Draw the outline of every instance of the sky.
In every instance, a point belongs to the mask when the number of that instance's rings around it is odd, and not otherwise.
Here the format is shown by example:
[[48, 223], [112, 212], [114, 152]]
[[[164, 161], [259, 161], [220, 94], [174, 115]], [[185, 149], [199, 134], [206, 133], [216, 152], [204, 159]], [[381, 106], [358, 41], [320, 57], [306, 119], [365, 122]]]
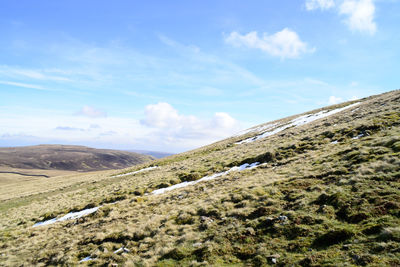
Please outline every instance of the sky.
[[1, 0], [0, 5], [0, 146], [16, 146], [46, 144], [76, 144], [100, 148], [156, 150], [176, 153], [196, 148], [230, 136], [241, 130], [266, 122], [321, 107], [385, 92], [399, 88], [400, 50], [400, 0], [211, 0], [196, 1], [76, 0]]

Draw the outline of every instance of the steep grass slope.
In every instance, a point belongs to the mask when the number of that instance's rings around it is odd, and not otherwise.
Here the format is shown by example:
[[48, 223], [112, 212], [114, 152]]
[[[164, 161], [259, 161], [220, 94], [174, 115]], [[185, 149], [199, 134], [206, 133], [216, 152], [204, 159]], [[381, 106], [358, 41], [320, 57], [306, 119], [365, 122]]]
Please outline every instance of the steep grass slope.
[[[96, 265], [119, 264], [143, 266], [242, 266], [289, 265], [312, 266], [351, 266], [355, 265], [400, 266], [400, 90], [385, 94], [309, 112], [256, 127], [242, 134], [202, 148], [166, 158], [122, 172], [98, 174], [96, 179], [85, 178], [79, 181], [79, 186], [73, 185], [20, 199], [11, 199], [1, 203], [0, 260], [1, 265]], [[152, 194], [159, 189], [164, 189], [162, 194]]]
[[149, 156], [131, 152], [103, 149], [96, 149], [82, 146], [60, 145], [39, 145], [37, 146], [14, 147], [0, 148], [0, 171], [6, 172], [5, 168], [30, 169], [55, 170], [80, 171], [94, 171], [112, 169], [120, 169], [129, 167], [133, 165], [140, 164], [149, 161], [154, 158]]

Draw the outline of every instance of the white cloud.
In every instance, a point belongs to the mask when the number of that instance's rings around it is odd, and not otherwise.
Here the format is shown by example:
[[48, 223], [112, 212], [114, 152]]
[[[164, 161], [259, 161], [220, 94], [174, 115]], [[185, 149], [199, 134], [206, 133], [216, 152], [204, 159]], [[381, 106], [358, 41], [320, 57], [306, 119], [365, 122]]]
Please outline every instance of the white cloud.
[[275, 33], [271, 35], [264, 33], [262, 37], [259, 37], [257, 32], [253, 31], [246, 34], [242, 35], [236, 32], [233, 32], [224, 40], [228, 43], [235, 46], [240, 47], [242, 46], [255, 49], [259, 49], [265, 52], [270, 55], [282, 58], [297, 58], [302, 54], [310, 52], [311, 54], [316, 49], [310, 49], [306, 43], [301, 41], [297, 33], [287, 28], [286, 28], [281, 31]]
[[374, 23], [375, 6], [372, 0], [344, 0], [340, 6], [339, 11], [340, 14], [346, 15], [349, 17], [345, 21], [349, 26], [351, 30], [363, 32], [368, 33], [372, 35], [375, 34], [377, 27], [375, 21]]
[[333, 8], [337, 5], [336, 11], [339, 14], [347, 17], [344, 21], [349, 27], [353, 31], [358, 31], [364, 33], [370, 34], [372, 35], [376, 33], [377, 28], [376, 24], [374, 20], [375, 12], [375, 7], [374, 0], [306, 0], [305, 4], [307, 10], [311, 11], [317, 9], [325, 10]]
[[0, 120], [0, 145], [4, 146], [25, 145], [31, 145], [45, 143], [72, 144], [106, 148], [123, 149], [138, 149], [176, 152], [180, 152], [206, 145], [230, 136], [242, 129], [241, 125], [227, 113], [218, 112], [207, 118], [201, 118], [197, 116], [182, 114], [167, 102], [147, 106], [144, 111], [143, 121], [127, 117], [98, 117], [93, 125], [93, 117], [83, 116], [76, 116], [76, 114], [60, 113], [53, 110], [31, 109], [23, 108], [24, 112], [16, 108], [0, 108], [1, 113]]
[[76, 113], [76, 115], [84, 116], [92, 118], [96, 118], [105, 117], [107, 116], [106, 112], [103, 111], [90, 106], [83, 106], [81, 110]]
[[64, 131], [85, 131], [84, 129], [72, 127], [66, 126], [59, 126], [55, 128], [55, 130]]
[[334, 0], [307, 0], [305, 4], [307, 10], [312, 10], [319, 9], [324, 10], [332, 8], [336, 5], [335, 4]]
[[174, 109], [170, 104], [163, 102], [160, 103], [146, 106], [145, 111], [145, 119], [141, 121], [144, 125], [152, 127], [158, 128], [177, 127], [181, 122], [184, 118], [178, 114], [177, 110]]
[[192, 115], [182, 115], [168, 103], [163, 102], [160, 103], [149, 105], [145, 108], [145, 118], [141, 121], [142, 125], [154, 128], [153, 137], [157, 137], [157, 142], [163, 142], [166, 144], [176, 143], [191, 144], [196, 144], [195, 146], [204, 145], [222, 138], [227, 137], [239, 130], [239, 123], [227, 113], [217, 111], [211, 119], [202, 119]]
[[332, 105], [337, 104], [343, 102], [343, 99], [339, 97], [334, 96], [330, 96], [328, 102], [329, 105]]
[[344, 99], [340, 97], [332, 96], [329, 97], [328, 104], [331, 105], [337, 104], [340, 103], [347, 101], [354, 101], [359, 99], [359, 97], [353, 95], [352, 97], [347, 97]]
[[213, 128], [231, 129], [237, 126], [237, 121], [233, 118], [227, 113], [223, 112], [217, 112], [212, 120], [212, 124]]

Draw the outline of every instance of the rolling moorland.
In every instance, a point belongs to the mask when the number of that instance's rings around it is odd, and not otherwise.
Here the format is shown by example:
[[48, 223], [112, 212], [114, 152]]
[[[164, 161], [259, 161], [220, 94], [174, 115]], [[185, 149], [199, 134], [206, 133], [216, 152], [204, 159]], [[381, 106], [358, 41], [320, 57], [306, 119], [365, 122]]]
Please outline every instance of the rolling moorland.
[[[23, 196], [41, 192], [42, 188], [49, 188], [54, 189], [73, 184], [77, 186], [76, 182], [80, 180], [81, 172], [90, 172], [102, 170], [121, 169], [146, 162], [154, 160], [152, 156], [123, 151], [103, 149], [96, 149], [82, 146], [60, 145], [39, 145], [37, 146], [13, 147], [4, 147], [0, 148], [0, 200], [4, 200], [12, 198], [16, 196]], [[45, 178], [52, 178], [50, 181]]]
[[0, 189], [0, 264], [5, 266], [84, 265], [183, 266], [291, 266], [400, 266], [400, 90], [387, 93], [308, 112], [258, 126], [235, 136], [201, 148], [118, 171], [106, 171], [74, 175], [67, 179], [40, 179], [10, 193]]
[[93, 171], [113, 169], [122, 169], [154, 159], [150, 156], [132, 152], [104, 149], [96, 149], [83, 146], [61, 145], [38, 145], [36, 146], [14, 147], [4, 147], [0, 148], [0, 170], [5, 168], [26, 169], [54, 170], [77, 171]]

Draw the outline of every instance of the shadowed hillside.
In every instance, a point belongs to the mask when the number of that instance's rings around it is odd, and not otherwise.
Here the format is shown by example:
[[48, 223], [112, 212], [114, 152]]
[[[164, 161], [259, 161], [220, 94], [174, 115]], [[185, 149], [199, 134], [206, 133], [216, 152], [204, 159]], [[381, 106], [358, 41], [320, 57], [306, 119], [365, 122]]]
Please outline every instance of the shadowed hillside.
[[51, 170], [86, 171], [92, 171], [112, 169], [120, 169], [129, 167], [133, 165], [140, 164], [153, 159], [151, 156], [131, 152], [103, 149], [97, 149], [81, 146], [59, 145], [39, 145], [37, 146], [16, 147], [4, 148], [0, 148], [0, 168], [34, 169]]
[[0, 261], [3, 265], [72, 265], [191, 266], [400, 266], [400, 90], [384, 94], [315, 110], [254, 127], [235, 136], [204, 147], [120, 171], [112, 171], [77, 177], [74, 183], [62, 184], [65, 179], [49, 188], [38, 186], [41, 192], [23, 195], [22, 191], [14, 197], [1, 202]]

